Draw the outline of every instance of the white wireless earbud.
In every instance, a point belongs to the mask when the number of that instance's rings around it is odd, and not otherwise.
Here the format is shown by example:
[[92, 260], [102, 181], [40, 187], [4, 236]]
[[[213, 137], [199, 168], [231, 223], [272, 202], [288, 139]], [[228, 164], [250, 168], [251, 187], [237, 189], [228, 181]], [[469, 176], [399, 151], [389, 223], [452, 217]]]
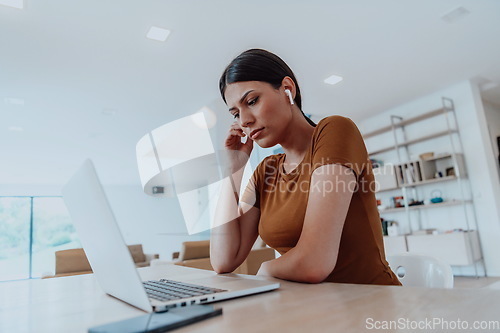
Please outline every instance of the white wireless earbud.
[[290, 102], [291, 105], [294, 105], [294, 101], [292, 97], [291, 91], [288, 89], [286, 89], [284, 90], [286, 95], [288, 95]]

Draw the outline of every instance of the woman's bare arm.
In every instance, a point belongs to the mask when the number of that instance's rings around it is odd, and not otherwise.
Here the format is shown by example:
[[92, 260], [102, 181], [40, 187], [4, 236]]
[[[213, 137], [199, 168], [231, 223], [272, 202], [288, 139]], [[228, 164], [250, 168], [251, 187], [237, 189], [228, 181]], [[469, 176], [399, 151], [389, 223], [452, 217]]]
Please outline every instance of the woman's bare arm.
[[241, 265], [248, 255], [258, 235], [258, 224], [260, 217], [260, 209], [244, 203], [239, 203], [239, 197], [238, 193], [241, 183], [243, 170], [240, 170], [233, 174], [232, 180], [228, 177], [223, 182], [223, 186], [216, 210], [215, 220], [218, 226], [214, 227], [211, 232], [210, 251], [211, 265], [217, 273], [226, 273], [231, 272]]
[[276, 259], [263, 263], [259, 272], [260, 275], [270, 275], [278, 278], [300, 282], [317, 283], [321, 282], [328, 277], [336, 265], [342, 232], [352, 195], [356, 185], [356, 179], [352, 170], [337, 164], [328, 164], [320, 167], [314, 171], [311, 180], [310, 190], [302, 233], [296, 246], [285, 254]]

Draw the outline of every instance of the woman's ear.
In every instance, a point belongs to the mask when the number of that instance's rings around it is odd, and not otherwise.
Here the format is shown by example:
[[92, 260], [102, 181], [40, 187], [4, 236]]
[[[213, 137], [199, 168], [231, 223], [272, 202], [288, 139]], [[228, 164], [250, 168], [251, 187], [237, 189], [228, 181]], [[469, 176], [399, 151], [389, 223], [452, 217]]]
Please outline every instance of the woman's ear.
[[281, 87], [283, 90], [287, 89], [291, 92], [292, 98], [293, 99], [295, 99], [296, 93], [296, 87], [295, 83], [289, 76], [285, 76], [282, 81], [282, 83]]

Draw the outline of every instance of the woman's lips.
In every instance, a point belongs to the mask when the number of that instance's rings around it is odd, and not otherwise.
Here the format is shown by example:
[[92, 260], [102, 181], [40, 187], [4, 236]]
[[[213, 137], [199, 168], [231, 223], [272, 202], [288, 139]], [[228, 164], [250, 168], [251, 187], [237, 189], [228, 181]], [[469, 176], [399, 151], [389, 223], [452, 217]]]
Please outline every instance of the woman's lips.
[[255, 130], [250, 133], [250, 138], [253, 140], [255, 140], [262, 132], [264, 128], [260, 128], [262, 129]]

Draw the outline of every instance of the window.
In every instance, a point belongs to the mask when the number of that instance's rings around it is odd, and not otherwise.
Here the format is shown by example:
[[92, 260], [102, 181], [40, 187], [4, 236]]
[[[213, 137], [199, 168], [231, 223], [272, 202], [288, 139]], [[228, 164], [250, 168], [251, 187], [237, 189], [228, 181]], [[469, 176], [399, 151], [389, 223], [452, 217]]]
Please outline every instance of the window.
[[36, 278], [48, 275], [53, 275], [55, 271], [55, 252], [61, 250], [81, 247], [63, 201], [61, 197], [1, 197], [0, 202], [0, 281], [17, 279]]
[[29, 260], [31, 199], [29, 198], [7, 197], [0, 197], [0, 281], [29, 278]]

